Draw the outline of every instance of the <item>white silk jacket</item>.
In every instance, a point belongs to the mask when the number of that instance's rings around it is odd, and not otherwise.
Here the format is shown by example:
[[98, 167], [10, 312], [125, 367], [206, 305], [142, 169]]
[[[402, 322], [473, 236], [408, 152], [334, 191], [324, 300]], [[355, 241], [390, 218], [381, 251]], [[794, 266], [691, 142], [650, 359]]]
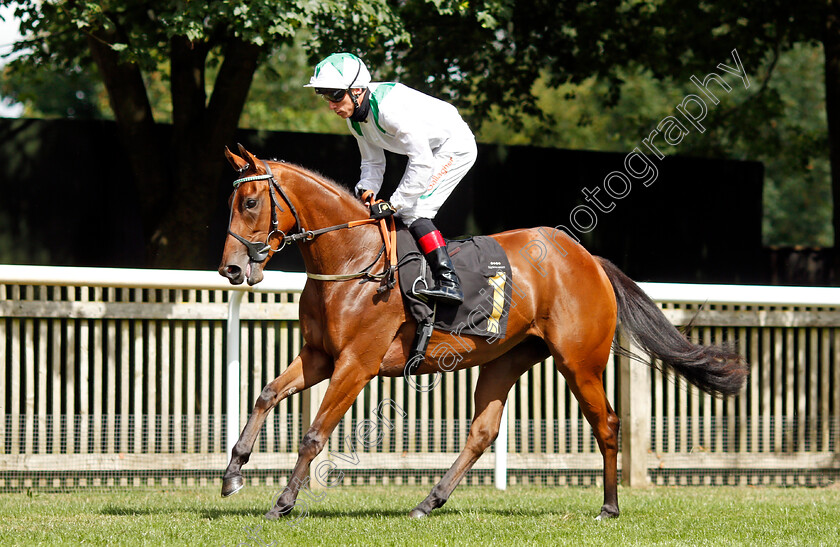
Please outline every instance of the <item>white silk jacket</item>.
[[436, 155], [444, 149], [448, 152], [475, 150], [475, 140], [471, 131], [454, 106], [401, 84], [397, 83], [371, 83], [369, 87], [370, 110], [366, 122], [360, 123], [347, 119], [348, 126], [358, 142], [361, 156], [361, 174], [357, 187], [378, 193], [382, 185], [386, 164], [384, 150], [407, 156], [408, 160], [405, 172], [396, 190], [389, 200], [395, 210], [413, 206], [429, 186], [433, 173]]

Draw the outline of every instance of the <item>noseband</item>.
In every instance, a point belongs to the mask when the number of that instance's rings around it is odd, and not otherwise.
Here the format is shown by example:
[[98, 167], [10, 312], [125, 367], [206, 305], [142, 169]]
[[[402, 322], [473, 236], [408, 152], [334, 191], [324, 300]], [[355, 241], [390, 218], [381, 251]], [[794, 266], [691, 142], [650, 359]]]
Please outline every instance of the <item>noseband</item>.
[[[231, 210], [229, 218], [228, 233], [243, 244], [246, 248], [251, 261], [259, 263], [265, 261], [270, 252], [278, 252], [286, 245], [287, 241], [293, 241], [297, 239], [305, 239], [307, 234], [302, 232], [298, 215], [296, 209], [274, 177], [273, 173], [267, 163], [262, 161], [267, 174], [239, 178], [233, 182], [234, 189], [234, 195], [231, 202]], [[245, 182], [267, 180], [271, 204], [271, 226], [265, 242], [256, 242], [247, 240], [230, 229], [232, 220], [236, 194], [240, 185]], [[283, 212], [284, 210], [277, 197], [278, 192], [288, 206], [295, 219], [295, 233], [287, 235], [279, 228], [278, 211]], [[280, 234], [280, 244], [276, 249], [271, 247], [270, 240], [276, 234]], [[242, 171], [250, 167], [246, 166]]]

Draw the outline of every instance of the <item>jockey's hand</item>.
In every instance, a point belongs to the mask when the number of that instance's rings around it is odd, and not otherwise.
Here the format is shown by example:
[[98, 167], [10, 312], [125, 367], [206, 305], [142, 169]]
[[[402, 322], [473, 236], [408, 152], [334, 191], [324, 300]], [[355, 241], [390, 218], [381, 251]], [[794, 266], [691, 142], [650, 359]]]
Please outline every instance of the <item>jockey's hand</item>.
[[369, 190], [359, 186], [355, 187], [355, 193], [356, 197], [366, 203], [371, 200], [375, 197], [375, 193], [371, 190]]
[[377, 203], [371, 204], [370, 208], [371, 210], [370, 217], [374, 219], [381, 219], [386, 218], [394, 214], [394, 210], [390, 203], [386, 201], [382, 201]]

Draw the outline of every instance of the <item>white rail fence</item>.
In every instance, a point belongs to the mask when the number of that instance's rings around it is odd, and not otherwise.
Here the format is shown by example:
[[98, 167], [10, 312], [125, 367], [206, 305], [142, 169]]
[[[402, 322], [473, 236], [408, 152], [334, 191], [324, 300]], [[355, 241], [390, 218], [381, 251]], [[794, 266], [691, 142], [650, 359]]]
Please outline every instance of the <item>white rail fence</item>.
[[[305, 276], [267, 271], [266, 281], [254, 288], [232, 288], [214, 272], [0, 266], [0, 489], [217, 482], [227, 462], [226, 450], [235, 439], [262, 387], [286, 367], [301, 346], [296, 303]], [[744, 394], [734, 399], [718, 401], [671, 377], [616, 357], [604, 376], [608, 395], [622, 418], [622, 477], [625, 483], [708, 484], [827, 484], [840, 475], [840, 289], [656, 284], [642, 284], [677, 326], [693, 321], [692, 338], [707, 343], [737, 343], [754, 367]], [[332, 436], [323, 457], [331, 459], [344, 471], [344, 483], [434, 483], [450, 465], [467, 438], [477, 369], [442, 375], [442, 383], [426, 394], [412, 389], [402, 378], [378, 379], [365, 389]], [[600, 482], [601, 458], [590, 429], [550, 359], [525, 374], [510, 392], [503, 436], [466, 479], [469, 484], [484, 484], [495, 483], [590, 484]], [[297, 455], [297, 444], [314, 414], [325, 386], [283, 401], [267, 420], [245, 472], [251, 481], [282, 484]], [[354, 442], [358, 424], [377, 415], [388, 425], [374, 446]]]

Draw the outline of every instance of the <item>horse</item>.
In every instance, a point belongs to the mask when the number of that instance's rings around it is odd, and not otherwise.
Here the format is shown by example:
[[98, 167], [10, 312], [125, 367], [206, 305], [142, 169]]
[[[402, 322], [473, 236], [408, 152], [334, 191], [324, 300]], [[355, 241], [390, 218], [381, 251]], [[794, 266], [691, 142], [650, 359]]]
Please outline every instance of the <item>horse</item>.
[[[265, 517], [272, 519], [291, 513], [301, 486], [306, 484], [310, 463], [322, 451], [330, 435], [364, 387], [377, 376], [394, 377], [405, 375], [417, 323], [406, 310], [399, 290], [389, 290], [383, 279], [390, 261], [383, 251], [383, 232], [369, 217], [369, 207], [336, 183], [302, 167], [284, 162], [260, 160], [239, 144], [239, 156], [226, 148], [225, 155], [239, 175], [230, 202], [230, 218], [219, 273], [233, 284], [261, 282], [265, 263], [287, 243], [298, 242], [308, 277], [298, 304], [304, 345], [284, 372], [263, 388], [232, 452], [222, 483], [222, 496], [229, 496], [244, 486], [240, 468], [247, 462], [268, 412], [283, 399], [329, 379], [329, 386], [315, 418], [300, 442], [298, 457], [287, 486]], [[597, 519], [618, 517], [617, 470], [619, 419], [607, 399], [602, 378], [615, 343], [618, 324], [643, 351], [705, 392], [722, 397], [738, 394], [750, 370], [744, 358], [730, 347], [693, 344], [669, 322], [656, 304], [628, 277], [607, 259], [593, 256], [563, 231], [545, 227], [508, 231], [490, 236], [505, 250], [516, 285], [523, 288], [521, 297], [508, 313], [506, 331], [493, 344], [480, 337], [463, 335], [458, 338], [465, 348], [455, 366], [428, 358], [410, 368], [410, 374], [421, 375], [481, 366], [474, 396], [474, 414], [465, 446], [449, 470], [408, 516], [421, 518], [445, 503], [464, 476], [496, 438], [509, 389], [527, 369], [551, 356], [592, 428], [603, 458], [604, 501]], [[434, 331], [428, 347], [444, 342], [444, 333]], [[553, 253], [541, 252], [537, 240]]]

